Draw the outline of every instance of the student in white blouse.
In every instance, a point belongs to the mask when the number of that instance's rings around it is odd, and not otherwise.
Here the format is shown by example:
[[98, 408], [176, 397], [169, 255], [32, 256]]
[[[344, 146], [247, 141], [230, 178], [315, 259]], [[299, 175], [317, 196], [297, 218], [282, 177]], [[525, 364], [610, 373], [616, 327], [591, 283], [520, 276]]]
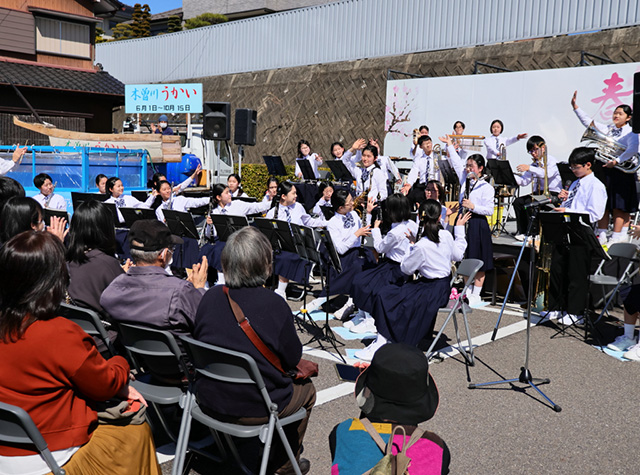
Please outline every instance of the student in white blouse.
[[173, 194], [171, 185], [168, 181], [164, 180], [159, 182], [157, 190], [163, 202], [156, 209], [156, 217], [163, 222], [165, 221], [163, 210], [171, 210], [185, 212], [191, 208], [195, 208], [209, 204], [209, 197], [195, 198], [190, 198], [180, 195], [176, 196]]
[[331, 146], [331, 155], [333, 159], [340, 160], [346, 163], [348, 162], [357, 163], [361, 158], [361, 150], [367, 145], [367, 141], [364, 139], [357, 139], [353, 144], [349, 150], [346, 150], [341, 142], [334, 142]]
[[[122, 181], [117, 177], [112, 177], [107, 180], [106, 189], [110, 197], [104, 202], [116, 204], [116, 208], [126, 207], [133, 208], [149, 208], [155, 199], [156, 195], [150, 195], [144, 203], [129, 195], [125, 195]], [[117, 210], [119, 220], [121, 223], [125, 221], [119, 210]]]
[[418, 129], [418, 135], [413, 137], [413, 143], [409, 151], [409, 156], [411, 160], [415, 160], [418, 157], [423, 155], [423, 152], [419, 146], [418, 141], [420, 136], [429, 136], [429, 127], [426, 125], [421, 125]]
[[[567, 245], [557, 244], [554, 249], [551, 261], [549, 295], [549, 318], [560, 318], [562, 311], [566, 311], [567, 315], [559, 321], [563, 324], [568, 325], [581, 322], [582, 318], [577, 316], [582, 314], [585, 307], [585, 299], [589, 289], [588, 278], [590, 269], [591, 255], [587, 246], [582, 242], [574, 240]], [[569, 190], [562, 190], [558, 196], [562, 201], [561, 205], [555, 211], [563, 213], [579, 213], [588, 214], [592, 224], [597, 222], [605, 212], [605, 204], [607, 192], [602, 182], [596, 178], [593, 172], [593, 165], [595, 158], [594, 148], [580, 147], [573, 150], [569, 158], [569, 164], [577, 180], [573, 182]]]
[[311, 153], [311, 150], [309, 142], [305, 140], [301, 140], [298, 144], [298, 155], [296, 159], [295, 175], [300, 178], [302, 178], [302, 172], [297, 162], [301, 160], [307, 160], [311, 166], [316, 179], [320, 178], [318, 167], [322, 162], [323, 158], [315, 153]]
[[[311, 227], [322, 227], [326, 225], [326, 221], [323, 216], [317, 218], [313, 218], [308, 214], [300, 203], [297, 203], [297, 193], [295, 187], [292, 183], [284, 181], [280, 184], [277, 191], [278, 198], [274, 199], [274, 203], [266, 216], [268, 218]], [[309, 274], [306, 264], [297, 255], [287, 252], [283, 252], [275, 256], [274, 265], [274, 273], [278, 274], [279, 278], [278, 286], [275, 292], [286, 299], [286, 290], [289, 280], [297, 280], [293, 276], [299, 278]], [[290, 275], [283, 275], [286, 273]]]
[[60, 195], [54, 193], [54, 186], [51, 177], [45, 173], [40, 173], [34, 177], [33, 183], [36, 188], [40, 189], [40, 193], [32, 197], [45, 209], [67, 210], [67, 201]]
[[320, 184], [318, 189], [321, 194], [320, 198], [312, 210], [314, 214], [319, 215], [323, 215], [321, 207], [332, 207], [331, 198], [334, 191], [334, 188], [331, 182], [324, 182]]
[[382, 201], [386, 199], [388, 194], [384, 173], [376, 163], [378, 153], [378, 149], [372, 145], [367, 145], [362, 151], [362, 169], [352, 164], [347, 165], [351, 173], [356, 179], [356, 195], [359, 195], [368, 190], [368, 195], [374, 199]]
[[422, 156], [416, 157], [405, 184], [402, 188], [402, 193], [406, 195], [416, 182], [421, 184], [425, 184], [430, 180], [440, 180], [440, 172], [436, 165], [435, 158], [433, 152], [433, 145], [431, 137], [427, 135], [423, 135], [418, 140], [418, 145], [423, 152]]
[[11, 160], [3, 160], [5, 159], [0, 160], [0, 177], [6, 174], [10, 171], [14, 169], [22, 159], [25, 154], [27, 150], [26, 146], [22, 147], [16, 146], [15, 150], [13, 151]]
[[418, 271], [420, 278], [400, 285], [390, 284], [379, 290], [375, 301], [373, 314], [378, 332], [378, 338], [366, 348], [355, 353], [356, 357], [369, 362], [377, 350], [389, 341], [417, 346], [424, 337], [428, 338], [433, 331], [438, 310], [446, 305], [450, 292], [451, 264], [463, 258], [467, 244], [465, 237], [464, 225], [470, 217], [470, 213], [460, 214], [455, 229], [455, 238], [440, 226], [441, 204], [434, 200], [426, 200], [425, 211], [422, 227], [423, 231], [422, 236], [409, 235], [410, 244], [409, 249], [402, 258], [399, 269], [408, 277]]
[[607, 242], [606, 235], [609, 224], [609, 213], [613, 215], [613, 232], [609, 244], [627, 240], [630, 222], [630, 214], [638, 211], [638, 200], [636, 190], [636, 173], [625, 173], [613, 167], [630, 159], [638, 152], [638, 134], [633, 133], [630, 123], [632, 116], [632, 108], [625, 104], [618, 105], [614, 110], [612, 117], [612, 124], [608, 125], [595, 121], [579, 108], [576, 101], [578, 91], [575, 91], [571, 101], [572, 108], [580, 121], [586, 128], [592, 124], [597, 130], [624, 146], [626, 150], [616, 159], [602, 165], [602, 178], [607, 190], [606, 211], [598, 223], [597, 230], [598, 238], [602, 244]]
[[488, 224], [487, 217], [492, 215], [494, 210], [494, 201], [495, 191], [492, 185], [485, 180], [484, 170], [485, 161], [481, 154], [472, 154], [465, 161], [460, 157], [454, 148], [450, 137], [444, 136], [439, 139], [447, 144], [448, 158], [460, 181], [460, 198], [459, 202], [460, 208], [470, 211], [472, 214], [467, 227], [467, 257], [482, 260], [484, 264], [478, 272], [468, 297], [470, 306], [478, 306], [483, 304], [480, 296], [484, 282], [486, 272], [493, 269], [493, 252], [490, 228]]
[[240, 197], [248, 198], [248, 196], [243, 190], [241, 184], [241, 177], [237, 174], [234, 173], [229, 175], [227, 182], [227, 185], [231, 194], [231, 196], [235, 198]]
[[263, 197], [263, 202], [271, 203], [277, 194], [277, 190], [279, 185], [279, 180], [274, 176], [269, 176], [267, 183], [267, 187], [264, 198]]
[[500, 150], [502, 145], [506, 147], [518, 141], [519, 140], [527, 137], [527, 133], [522, 133], [512, 137], [506, 138], [501, 135], [504, 129], [503, 121], [497, 119], [491, 122], [490, 131], [492, 135], [489, 137], [485, 138], [484, 143], [487, 151], [486, 156], [486, 160], [491, 159], [500, 158], [501, 154]]

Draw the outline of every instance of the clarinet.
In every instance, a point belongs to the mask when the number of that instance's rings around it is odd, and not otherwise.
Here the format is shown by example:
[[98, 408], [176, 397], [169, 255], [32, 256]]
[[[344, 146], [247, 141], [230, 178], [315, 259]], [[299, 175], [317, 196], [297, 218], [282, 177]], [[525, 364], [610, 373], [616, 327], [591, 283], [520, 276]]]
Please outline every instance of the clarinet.
[[211, 187], [210, 188], [210, 198], [208, 210], [206, 215], [205, 216], [205, 221], [201, 230], [201, 233], [199, 237], [199, 247], [203, 247], [205, 243], [205, 235], [206, 229], [208, 225], [206, 221], [207, 217], [211, 216], [214, 207], [213, 204], [213, 193]]

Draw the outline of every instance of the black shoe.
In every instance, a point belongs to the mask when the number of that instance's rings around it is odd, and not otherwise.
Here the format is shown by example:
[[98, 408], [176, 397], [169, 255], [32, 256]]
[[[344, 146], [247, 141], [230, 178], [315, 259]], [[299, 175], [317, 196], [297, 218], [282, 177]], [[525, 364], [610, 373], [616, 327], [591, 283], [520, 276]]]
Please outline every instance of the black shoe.
[[[310, 469], [310, 461], [304, 458], [300, 458], [298, 462], [299, 467], [302, 475], [309, 473]], [[293, 467], [291, 467], [289, 463], [289, 468], [283, 469], [276, 471], [276, 475], [288, 475], [295, 474]]]

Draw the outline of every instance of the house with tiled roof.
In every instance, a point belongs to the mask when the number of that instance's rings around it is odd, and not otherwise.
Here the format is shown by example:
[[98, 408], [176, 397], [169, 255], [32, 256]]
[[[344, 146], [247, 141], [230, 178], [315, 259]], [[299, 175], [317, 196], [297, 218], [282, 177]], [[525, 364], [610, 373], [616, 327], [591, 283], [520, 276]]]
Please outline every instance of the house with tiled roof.
[[95, 27], [102, 25], [103, 18], [114, 14], [124, 7], [118, 0], [3, 0], [0, 6], [0, 144], [24, 143], [28, 139], [30, 144], [48, 145], [48, 137], [14, 126], [11, 118], [15, 115], [27, 121], [36, 122], [34, 111], [43, 120], [65, 129], [90, 132], [112, 132], [112, 109], [124, 104], [124, 85], [95, 63]]

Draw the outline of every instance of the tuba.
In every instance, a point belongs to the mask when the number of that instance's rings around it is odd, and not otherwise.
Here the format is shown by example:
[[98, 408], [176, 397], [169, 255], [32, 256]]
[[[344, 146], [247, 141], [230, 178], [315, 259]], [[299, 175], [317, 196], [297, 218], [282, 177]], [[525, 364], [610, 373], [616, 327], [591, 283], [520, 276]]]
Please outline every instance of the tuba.
[[[592, 122], [586, 130], [581, 138], [581, 142], [585, 142], [594, 144], [596, 149], [595, 158], [599, 161], [605, 164], [613, 160], [618, 160], [621, 155], [625, 152], [626, 147], [612, 138], [597, 130]], [[636, 173], [640, 166], [640, 161], [637, 154], [622, 163], [617, 163], [614, 167], [625, 173], [631, 174]]]

